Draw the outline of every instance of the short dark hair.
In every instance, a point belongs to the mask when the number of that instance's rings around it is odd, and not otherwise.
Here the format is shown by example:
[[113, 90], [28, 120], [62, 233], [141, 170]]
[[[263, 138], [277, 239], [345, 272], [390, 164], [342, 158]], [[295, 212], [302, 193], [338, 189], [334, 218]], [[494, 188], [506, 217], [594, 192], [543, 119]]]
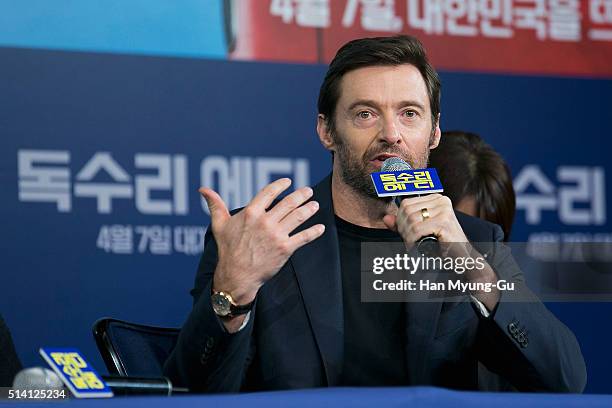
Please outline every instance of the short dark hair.
[[475, 198], [479, 217], [502, 226], [506, 242], [509, 238], [515, 214], [516, 202], [511, 173], [507, 164], [501, 156], [477, 134], [459, 131], [443, 131], [439, 146], [430, 152], [429, 165], [436, 168], [444, 188], [444, 192], [456, 206], [465, 197], [471, 196]]
[[440, 92], [441, 84], [437, 73], [429, 62], [421, 42], [415, 37], [404, 35], [389, 37], [363, 38], [350, 41], [340, 48], [330, 64], [324, 80], [321, 86], [318, 101], [318, 112], [325, 116], [329, 128], [333, 131], [335, 127], [334, 116], [338, 100], [340, 96], [340, 83], [343, 76], [349, 72], [361, 68], [373, 66], [397, 66], [405, 64], [411, 64], [419, 70], [425, 82], [429, 98], [432, 118], [432, 127], [435, 127], [440, 110]]

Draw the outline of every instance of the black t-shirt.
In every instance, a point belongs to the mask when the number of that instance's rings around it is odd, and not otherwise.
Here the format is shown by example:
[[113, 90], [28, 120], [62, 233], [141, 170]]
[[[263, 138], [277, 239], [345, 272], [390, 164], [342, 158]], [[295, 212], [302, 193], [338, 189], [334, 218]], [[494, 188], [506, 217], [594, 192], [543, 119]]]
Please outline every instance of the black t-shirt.
[[339, 241], [343, 294], [344, 324], [344, 358], [341, 385], [348, 386], [390, 386], [407, 384], [404, 344], [405, 313], [403, 303], [376, 302], [361, 302], [360, 263], [362, 242], [401, 242], [401, 237], [396, 233], [389, 230], [360, 227], [336, 217], [336, 223]]

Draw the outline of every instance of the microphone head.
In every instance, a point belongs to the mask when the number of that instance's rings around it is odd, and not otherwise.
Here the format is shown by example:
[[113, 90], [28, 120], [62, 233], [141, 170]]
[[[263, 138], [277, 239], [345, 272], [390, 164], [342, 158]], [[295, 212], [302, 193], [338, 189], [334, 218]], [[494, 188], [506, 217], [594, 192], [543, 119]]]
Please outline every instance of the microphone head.
[[40, 367], [33, 367], [21, 370], [14, 379], [13, 384], [13, 389], [28, 390], [42, 389], [51, 390], [59, 390], [63, 389], [63, 383], [56, 373], [48, 369]]
[[400, 171], [407, 170], [411, 170], [412, 168], [407, 162], [402, 159], [398, 157], [390, 157], [384, 161], [380, 171], [383, 172]]

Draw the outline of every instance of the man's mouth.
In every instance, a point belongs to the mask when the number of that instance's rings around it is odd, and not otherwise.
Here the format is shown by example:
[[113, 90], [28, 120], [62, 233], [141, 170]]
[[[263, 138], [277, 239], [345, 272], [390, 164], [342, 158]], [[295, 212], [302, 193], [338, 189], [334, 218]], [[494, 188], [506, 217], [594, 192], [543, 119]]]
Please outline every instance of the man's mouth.
[[388, 159], [392, 157], [399, 157], [399, 155], [398, 154], [386, 153], [382, 153], [373, 157], [370, 161], [373, 164], [378, 168], [382, 167], [383, 162]]

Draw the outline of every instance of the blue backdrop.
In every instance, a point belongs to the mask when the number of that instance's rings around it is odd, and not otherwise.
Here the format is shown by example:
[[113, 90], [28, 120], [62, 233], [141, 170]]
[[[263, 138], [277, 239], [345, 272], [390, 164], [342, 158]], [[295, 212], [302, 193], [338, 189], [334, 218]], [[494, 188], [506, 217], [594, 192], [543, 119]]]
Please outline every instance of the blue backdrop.
[[[92, 323], [102, 315], [162, 326], [180, 326], [190, 310], [190, 297], [203, 231], [209, 220], [196, 189], [205, 182], [220, 190], [232, 207], [242, 205], [263, 183], [284, 175], [295, 178], [298, 185], [315, 183], [330, 171], [330, 156], [319, 144], [315, 131], [316, 99], [326, 66], [235, 62], [189, 58], [105, 54], [0, 47], [0, 167], [2, 210], [0, 310], [13, 332], [18, 351], [25, 365], [41, 365], [37, 352], [39, 346], [77, 346], [103, 372], [91, 333]], [[507, 158], [516, 180], [520, 177], [519, 209], [512, 239], [525, 242], [543, 231], [561, 240], [584, 234], [599, 234], [596, 239], [609, 239], [609, 177], [612, 167], [606, 159], [612, 147], [607, 124], [611, 110], [612, 81], [443, 72], [442, 128], [478, 132]], [[576, 333], [587, 361], [590, 392], [612, 392], [607, 368], [612, 365], [610, 318], [612, 307], [609, 303], [568, 303], [549, 306]]]

